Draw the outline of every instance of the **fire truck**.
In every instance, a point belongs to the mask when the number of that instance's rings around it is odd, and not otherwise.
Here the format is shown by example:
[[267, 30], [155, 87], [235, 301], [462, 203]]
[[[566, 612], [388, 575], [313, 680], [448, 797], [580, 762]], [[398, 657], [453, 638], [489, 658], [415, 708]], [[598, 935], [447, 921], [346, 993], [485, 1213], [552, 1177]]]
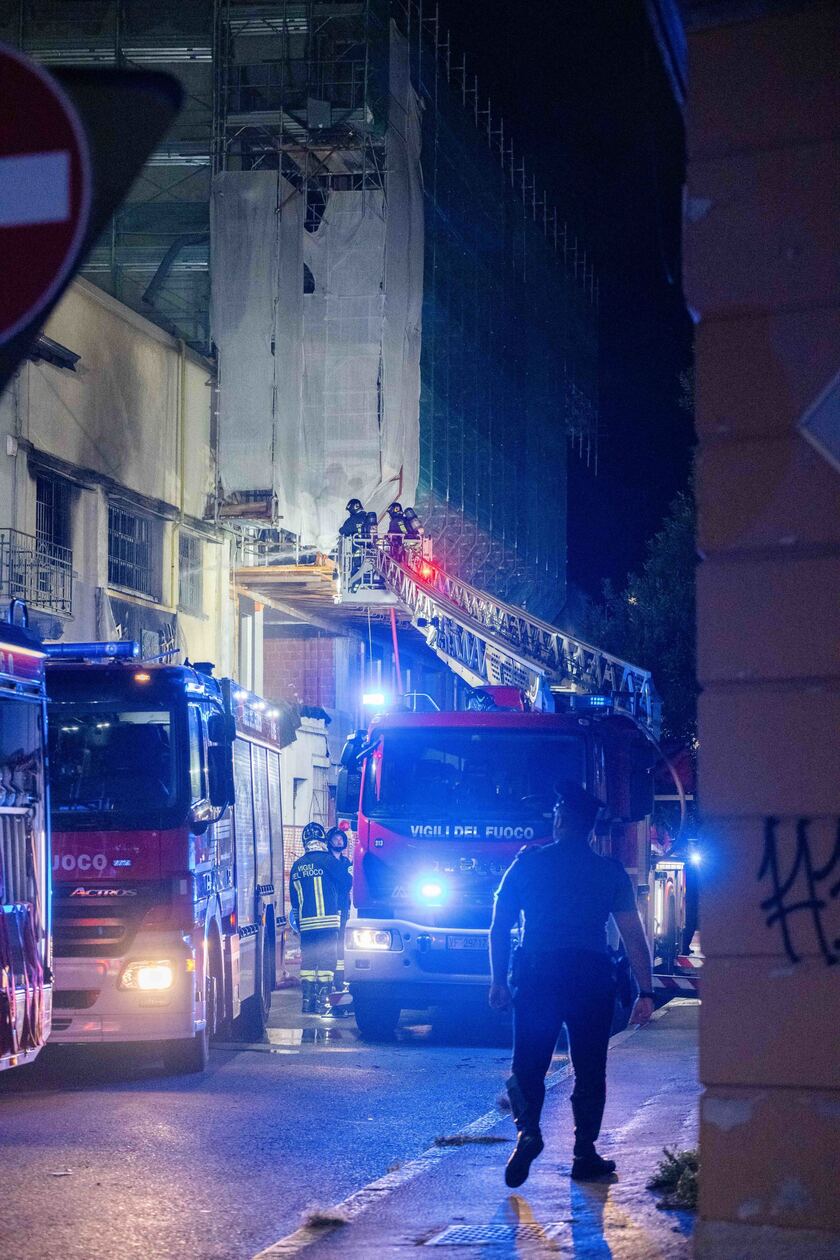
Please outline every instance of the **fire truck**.
[[38, 638], [29, 631], [26, 607], [15, 599], [10, 606], [8, 619], [0, 623], [0, 1070], [32, 1062], [50, 1034], [52, 991], [50, 939], [50, 851], [48, 793], [45, 752], [46, 736], [45, 652]]
[[277, 976], [282, 972], [285, 918], [279, 750], [295, 736], [290, 713], [211, 673], [213, 667], [143, 663], [133, 642], [52, 646], [46, 672], [49, 704], [56, 990], [52, 1040], [63, 1043], [158, 1042], [168, 1069], [191, 1073], [205, 1068], [213, 1036], [258, 1040], [263, 1033]]
[[351, 600], [363, 600], [368, 573], [371, 604], [400, 603], [433, 651], [468, 684], [482, 711], [385, 713], [347, 740], [336, 798], [339, 813], [351, 819], [357, 831], [353, 865], [353, 916], [346, 932], [346, 970], [362, 1035], [377, 1037], [392, 1033], [401, 1011], [482, 1001], [489, 978], [487, 938], [494, 889], [521, 846], [549, 842], [557, 787], [566, 780], [578, 782], [604, 802], [596, 839], [601, 851], [621, 859], [632, 879], [656, 960], [669, 969], [681, 941], [684, 867], [678, 860], [658, 864], [651, 856], [650, 819], [653, 807], [653, 768], [660, 758], [657, 742], [658, 700], [649, 673], [595, 648], [443, 572], [421, 551], [392, 553], [373, 544], [361, 562], [353, 556]]

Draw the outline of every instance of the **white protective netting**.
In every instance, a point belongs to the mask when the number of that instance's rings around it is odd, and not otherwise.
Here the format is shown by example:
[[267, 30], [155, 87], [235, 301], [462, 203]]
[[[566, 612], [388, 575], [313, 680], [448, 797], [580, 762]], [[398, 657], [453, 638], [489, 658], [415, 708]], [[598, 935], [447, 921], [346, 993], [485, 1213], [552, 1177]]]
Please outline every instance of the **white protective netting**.
[[[304, 229], [305, 196], [276, 171], [223, 172], [214, 179], [211, 214], [213, 336], [220, 357], [219, 446], [223, 493], [270, 490], [276, 494], [283, 527], [297, 535], [303, 544], [332, 549], [348, 498], [357, 497], [380, 514], [394, 496], [412, 503], [417, 485], [419, 457], [419, 372], [423, 263], [423, 202], [420, 168], [420, 108], [409, 78], [407, 44], [392, 25], [385, 189], [331, 190], [315, 232]], [[328, 165], [333, 172], [358, 169], [359, 153], [332, 154]], [[315, 289], [304, 294], [304, 263]]]

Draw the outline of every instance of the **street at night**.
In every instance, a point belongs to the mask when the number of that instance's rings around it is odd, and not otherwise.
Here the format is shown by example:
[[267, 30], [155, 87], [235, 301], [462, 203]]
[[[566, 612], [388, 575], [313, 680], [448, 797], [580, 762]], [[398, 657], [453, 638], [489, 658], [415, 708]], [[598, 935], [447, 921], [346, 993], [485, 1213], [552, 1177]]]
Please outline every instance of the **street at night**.
[[[629, 1255], [685, 1256], [684, 1218], [657, 1213], [636, 1172], [660, 1155], [661, 1133], [677, 1144], [693, 1140], [696, 1123], [694, 1092], [679, 1088], [673, 1067], [694, 1068], [692, 1031], [662, 1081], [653, 1057], [617, 1090], [609, 1137], [630, 1123], [626, 1141], [636, 1167], [603, 1221], [603, 1204], [581, 1189], [570, 1202], [565, 1172], [569, 1155], [559, 1145], [524, 1199], [506, 1192], [501, 1175], [515, 1136], [510, 1119], [497, 1105], [509, 1065], [508, 1036], [483, 1020], [453, 1028], [404, 1021], [396, 1043], [372, 1046], [360, 1040], [353, 1021], [335, 1021], [330, 1029], [293, 1016], [294, 994], [275, 994], [278, 1009], [265, 1042], [245, 1050], [215, 1049], [207, 1075], [185, 1080], [166, 1075], [154, 1058], [132, 1061], [124, 1052], [54, 1053], [31, 1070], [0, 1082], [3, 1159], [24, 1142], [31, 1149], [24, 1174], [6, 1178], [5, 1236], [26, 1238], [19, 1260], [62, 1255], [74, 1260], [96, 1256], [199, 1256], [208, 1260], [246, 1260], [278, 1241], [296, 1235], [291, 1246], [317, 1254], [395, 1256], [460, 1222], [513, 1226], [522, 1212], [522, 1223], [565, 1224], [555, 1243], [558, 1255], [624, 1255], [615, 1242], [626, 1237]], [[301, 1231], [312, 1211], [330, 1209], [392, 1173], [387, 1191], [363, 1197], [358, 1217], [340, 1227]], [[558, 1051], [550, 1068], [559, 1078], [549, 1098], [557, 1126], [568, 1137], [567, 1056]], [[436, 1138], [472, 1136], [474, 1145], [437, 1147]], [[573, 1239], [587, 1238], [586, 1250], [572, 1251]], [[664, 1099], [667, 1105], [653, 1120], [651, 1107]], [[26, 1191], [32, 1178], [40, 1190]]]

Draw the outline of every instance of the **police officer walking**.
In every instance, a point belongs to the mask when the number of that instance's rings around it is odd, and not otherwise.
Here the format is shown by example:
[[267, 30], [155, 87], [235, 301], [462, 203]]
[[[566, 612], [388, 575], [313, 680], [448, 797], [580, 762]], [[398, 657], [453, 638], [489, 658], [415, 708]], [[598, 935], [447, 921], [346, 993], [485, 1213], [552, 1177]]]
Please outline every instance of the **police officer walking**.
[[[571, 1098], [575, 1127], [574, 1157], [570, 1176], [576, 1180], [593, 1180], [615, 1172], [615, 1162], [601, 1157], [596, 1150], [606, 1098], [606, 1060], [614, 1008], [615, 978], [607, 949], [606, 924], [611, 914], [620, 933], [640, 992], [630, 1022], [647, 1023], [653, 1012], [651, 958], [630, 879], [619, 861], [597, 855], [589, 844], [601, 804], [574, 782], [562, 786], [554, 816], [554, 843], [523, 848], [505, 874], [496, 895], [490, 938], [492, 980], [489, 1005], [500, 1010], [514, 1004], [514, 1041], [512, 1072], [506, 1087], [519, 1136], [504, 1175], [507, 1186], [518, 1187], [527, 1179], [531, 1163], [543, 1151], [540, 1118], [545, 1095], [544, 1081], [562, 1025], [566, 1024], [575, 1083]], [[507, 984], [511, 930], [524, 915], [524, 938], [514, 961], [513, 996]]]
[[350, 1001], [349, 992], [343, 1004], [339, 998], [345, 991], [344, 935], [350, 909], [350, 897], [352, 884], [351, 863], [346, 854], [348, 839], [345, 831], [336, 826], [328, 831], [326, 837], [328, 850], [338, 865], [344, 890], [340, 906], [340, 922], [337, 946], [337, 958], [333, 991], [338, 1000], [333, 1013], [339, 1015], [349, 1014], [348, 1006]]
[[331, 1014], [329, 995], [333, 989], [336, 967], [341, 910], [345, 893], [345, 877], [327, 847], [325, 829], [318, 822], [310, 822], [303, 828], [302, 839], [305, 852], [292, 865], [289, 882], [290, 904], [301, 940], [301, 962], [302, 1014]]

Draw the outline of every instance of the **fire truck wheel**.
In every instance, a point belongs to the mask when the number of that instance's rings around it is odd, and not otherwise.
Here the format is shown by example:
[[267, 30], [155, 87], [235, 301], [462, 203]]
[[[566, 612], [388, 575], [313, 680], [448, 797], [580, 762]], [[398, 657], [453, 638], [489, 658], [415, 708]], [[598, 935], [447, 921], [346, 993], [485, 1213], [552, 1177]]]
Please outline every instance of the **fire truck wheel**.
[[208, 977], [207, 982], [205, 1027], [191, 1038], [168, 1043], [164, 1051], [163, 1058], [166, 1070], [173, 1074], [195, 1074], [206, 1070], [209, 1060], [211, 1032], [215, 1024], [215, 985], [212, 978]]
[[355, 990], [353, 994], [353, 1011], [358, 1029], [363, 1040], [375, 1042], [393, 1040], [400, 1016], [400, 1006], [390, 999], [372, 998]]

